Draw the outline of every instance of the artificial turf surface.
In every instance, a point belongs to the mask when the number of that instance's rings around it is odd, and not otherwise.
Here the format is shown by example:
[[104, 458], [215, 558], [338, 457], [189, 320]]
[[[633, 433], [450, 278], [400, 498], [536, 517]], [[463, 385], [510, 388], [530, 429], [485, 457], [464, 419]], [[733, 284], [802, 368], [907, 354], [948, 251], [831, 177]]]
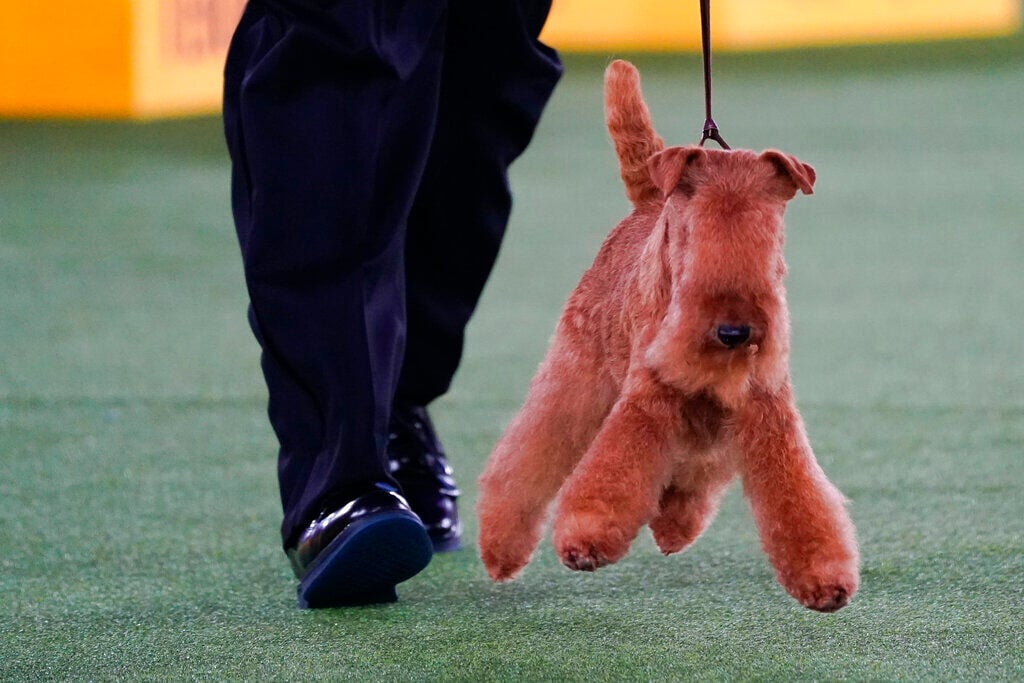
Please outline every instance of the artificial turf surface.
[[[0, 122], [0, 679], [595, 679], [1024, 679], [1024, 263], [1024, 39], [716, 57], [716, 117], [733, 146], [783, 148], [818, 168], [816, 195], [794, 199], [788, 217], [789, 292], [794, 326], [793, 368], [798, 395], [819, 460], [851, 501], [863, 553], [862, 589], [850, 606], [831, 616], [803, 610], [775, 584], [739, 492], [733, 489], [711, 530], [688, 552], [663, 559], [644, 531], [626, 560], [590, 576], [561, 569], [546, 541], [520, 581], [490, 586], [475, 554], [474, 479], [506, 420], [516, 411], [567, 294], [626, 205], [602, 124], [600, 78], [606, 58], [573, 57], [530, 151], [513, 169], [517, 202], [506, 246], [469, 333], [467, 353], [454, 387], [433, 409], [463, 487], [468, 548], [436, 559], [426, 571], [402, 586], [395, 606], [300, 612], [279, 540], [273, 438], [266, 421], [257, 349], [246, 327], [244, 289], [228, 209], [228, 164], [215, 118], [150, 124]], [[699, 62], [692, 56], [636, 57], [659, 130], [671, 144], [694, 141], [702, 120]]]

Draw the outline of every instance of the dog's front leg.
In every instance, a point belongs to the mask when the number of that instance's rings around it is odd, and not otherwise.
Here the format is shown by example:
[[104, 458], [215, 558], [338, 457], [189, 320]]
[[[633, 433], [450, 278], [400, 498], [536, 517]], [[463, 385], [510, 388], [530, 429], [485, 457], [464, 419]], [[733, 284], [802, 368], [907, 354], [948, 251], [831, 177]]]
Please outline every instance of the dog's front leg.
[[655, 381], [647, 372], [630, 378], [622, 395], [606, 419], [586, 454], [563, 488], [555, 517], [553, 543], [562, 562], [571, 569], [590, 571], [617, 561], [625, 554], [640, 528], [657, 513], [660, 494], [671, 477], [672, 461], [670, 449], [678, 433], [680, 420], [679, 399], [673, 390]]
[[775, 570], [778, 581], [795, 598], [807, 607], [821, 611], [834, 611], [844, 606], [857, 589], [859, 581], [858, 555], [853, 526], [845, 507], [843, 495], [829, 481], [815, 459], [789, 387], [785, 386], [777, 395], [753, 389], [750, 400], [735, 412], [737, 436], [743, 454], [741, 465], [743, 485], [759, 529], [763, 546]]

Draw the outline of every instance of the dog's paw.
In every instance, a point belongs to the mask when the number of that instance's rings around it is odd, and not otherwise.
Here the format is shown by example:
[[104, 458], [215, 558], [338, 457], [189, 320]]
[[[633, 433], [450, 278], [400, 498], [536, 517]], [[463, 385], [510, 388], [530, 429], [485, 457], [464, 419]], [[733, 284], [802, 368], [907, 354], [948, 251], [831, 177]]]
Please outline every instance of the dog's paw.
[[490, 578], [496, 582], [508, 581], [516, 578], [530, 560], [543, 532], [543, 515], [535, 510], [513, 504], [521, 501], [514, 501], [500, 489], [496, 490], [493, 482], [481, 477], [481, 495], [477, 509], [479, 523], [478, 546], [481, 559]]
[[518, 558], [503, 557], [498, 554], [492, 552], [482, 551], [481, 558], [488, 574], [492, 581], [497, 582], [503, 582], [515, 579], [526, 565], [529, 558], [525, 561]]
[[715, 506], [706, 492], [696, 494], [683, 492], [672, 486], [662, 494], [659, 512], [649, 524], [654, 540], [663, 554], [668, 555], [681, 551], [692, 544], [703, 532], [710, 522], [715, 512]]
[[806, 607], [821, 612], [834, 612], [847, 605], [851, 595], [850, 587], [840, 584], [828, 584], [811, 589], [796, 596], [799, 601]]
[[667, 525], [663, 526], [652, 523], [650, 526], [655, 543], [663, 555], [669, 555], [680, 552], [692, 544], [697, 535], [688, 533], [674, 525]]
[[787, 591], [805, 607], [822, 612], [834, 612], [847, 605], [858, 588], [859, 578], [856, 567], [851, 568], [847, 566], [836, 567], [832, 565], [815, 571], [808, 571], [802, 577], [790, 576], [779, 576], [780, 582]]
[[563, 564], [570, 569], [581, 571], [592, 571], [615, 562], [622, 558], [628, 550], [632, 537], [608, 521], [589, 516], [572, 516], [556, 524], [553, 541], [557, 553]]
[[655, 542], [659, 549], [665, 556], [682, 551], [693, 543], [701, 533], [705, 526], [702, 519], [696, 519], [691, 516], [682, 519], [669, 515], [663, 514], [651, 521], [649, 525]]
[[557, 551], [563, 564], [570, 569], [578, 571], [594, 571], [599, 568], [611, 563], [607, 556], [600, 552], [592, 543], [585, 548], [579, 547], [568, 547]]
[[500, 538], [493, 534], [482, 532], [479, 539], [480, 553], [481, 559], [490, 578], [497, 583], [515, 579], [528, 563], [535, 547], [538, 539], [532, 535]]

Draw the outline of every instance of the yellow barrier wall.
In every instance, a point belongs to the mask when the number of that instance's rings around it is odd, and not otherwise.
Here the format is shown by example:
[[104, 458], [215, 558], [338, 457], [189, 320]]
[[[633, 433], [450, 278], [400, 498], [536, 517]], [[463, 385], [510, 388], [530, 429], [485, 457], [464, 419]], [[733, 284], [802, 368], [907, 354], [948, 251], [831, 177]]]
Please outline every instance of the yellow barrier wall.
[[244, 4], [242, 0], [0, 0], [0, 114], [19, 116], [55, 116], [151, 117], [216, 111], [220, 101], [224, 57], [233, 30]]
[[134, 5], [133, 75], [133, 111], [140, 115], [176, 114], [216, 110], [220, 105], [224, 60], [232, 34], [245, 4], [244, 0], [135, 0]]
[[[224, 54], [245, 0], [0, 0], [0, 115], [146, 117], [212, 112], [219, 107]], [[726, 50], [1005, 34], [1020, 28], [1021, 0], [712, 0], [715, 49]], [[556, 0], [542, 39], [565, 51], [661, 50], [692, 50], [700, 44], [698, 0]]]
[[1019, 29], [1021, 22], [1021, 5], [1019, 0], [776, 0], [769, 3], [756, 0], [723, 0], [721, 4], [725, 44], [729, 48], [740, 49], [894, 41], [923, 40], [958, 37], [976, 37], [1011, 33]]
[[61, 114], [78, 115], [124, 115], [130, 113], [131, 67], [127, 54], [127, 39], [131, 32], [131, 17], [128, 2], [105, 2], [94, 0], [68, 0], [53, 2], [27, 0], [23, 2], [4, 2], [0, 15], [0, 112], [15, 115]]
[[[1021, 0], [712, 0], [713, 39], [716, 50], [763, 49], [808, 45], [917, 40], [1007, 34], [1019, 29], [1021, 24]], [[541, 37], [554, 47], [566, 50], [596, 51], [611, 50], [694, 50], [700, 45], [700, 16], [698, 0], [554, 0], [553, 11]]]

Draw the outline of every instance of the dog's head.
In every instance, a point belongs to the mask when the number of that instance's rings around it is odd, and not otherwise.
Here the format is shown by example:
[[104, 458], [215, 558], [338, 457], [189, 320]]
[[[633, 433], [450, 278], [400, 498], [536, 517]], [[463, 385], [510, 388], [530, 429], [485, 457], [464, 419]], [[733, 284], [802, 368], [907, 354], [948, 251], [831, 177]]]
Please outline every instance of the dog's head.
[[663, 381], [690, 393], [709, 390], [727, 405], [736, 404], [754, 381], [770, 389], [784, 381], [788, 371], [789, 323], [783, 282], [786, 271], [783, 255], [783, 215], [786, 204], [799, 190], [810, 195], [816, 177], [812, 167], [773, 149], [759, 154], [747, 150], [719, 151], [690, 146], [665, 149], [652, 157], [649, 163], [651, 180], [664, 192], [665, 202], [657, 224], [644, 248], [641, 289], [665, 301], [665, 316], [646, 352], [646, 361]]

